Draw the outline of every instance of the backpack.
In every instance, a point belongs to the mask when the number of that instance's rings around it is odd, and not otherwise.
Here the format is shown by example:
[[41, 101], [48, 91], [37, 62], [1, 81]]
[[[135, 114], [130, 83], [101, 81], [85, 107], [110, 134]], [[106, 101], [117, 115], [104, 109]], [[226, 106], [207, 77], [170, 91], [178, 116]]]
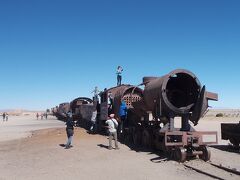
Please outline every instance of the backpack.
[[118, 123], [117, 125], [111, 118], [112, 123], [113, 121], [114, 127], [116, 130], [118, 127]]

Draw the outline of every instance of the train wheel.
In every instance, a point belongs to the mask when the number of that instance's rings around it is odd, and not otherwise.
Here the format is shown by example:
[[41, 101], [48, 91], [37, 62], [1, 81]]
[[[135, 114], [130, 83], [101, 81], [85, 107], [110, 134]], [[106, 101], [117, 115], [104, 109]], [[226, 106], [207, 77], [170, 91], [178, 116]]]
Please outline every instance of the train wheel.
[[132, 128], [126, 128], [124, 132], [124, 143], [127, 144], [133, 143], [133, 139], [132, 136], [133, 138], [132, 134], [132, 130], [133, 132]]
[[187, 153], [185, 148], [181, 147], [177, 147], [175, 150], [174, 155], [175, 160], [179, 162], [184, 162], [185, 161], [187, 157]]
[[149, 148], [150, 148], [152, 144], [151, 141], [151, 136], [148, 130], [144, 130], [142, 134], [142, 143], [144, 147]]
[[125, 136], [124, 143], [127, 144], [132, 143], [133, 142], [132, 137], [130, 134], [128, 134]]
[[135, 130], [133, 133], [133, 141], [134, 145], [140, 145], [141, 143], [141, 134], [139, 130]]
[[210, 160], [211, 156], [211, 152], [206, 146], [202, 146], [201, 148], [200, 146], [200, 150], [204, 153], [201, 155], [199, 155], [199, 158], [205, 161], [206, 161]]

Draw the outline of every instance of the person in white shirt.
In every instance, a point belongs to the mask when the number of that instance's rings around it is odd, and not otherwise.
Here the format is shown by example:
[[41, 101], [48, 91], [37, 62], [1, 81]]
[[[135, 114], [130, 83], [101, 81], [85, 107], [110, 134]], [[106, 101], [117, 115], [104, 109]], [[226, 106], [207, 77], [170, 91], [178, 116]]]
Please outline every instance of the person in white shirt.
[[94, 100], [95, 102], [99, 101], [98, 94], [99, 96], [100, 90], [99, 92], [97, 85], [92, 92], [94, 95]]
[[115, 143], [115, 149], [119, 149], [118, 145], [117, 136], [117, 129], [118, 123], [116, 119], [114, 117], [115, 115], [114, 114], [110, 114], [110, 119], [107, 120], [106, 123], [108, 125], [109, 137], [109, 145], [108, 149], [110, 149], [111, 151], [112, 147], [112, 140], [114, 137]]
[[90, 132], [93, 133], [97, 130], [96, 125], [97, 111], [97, 109], [96, 109], [92, 112], [91, 123]]

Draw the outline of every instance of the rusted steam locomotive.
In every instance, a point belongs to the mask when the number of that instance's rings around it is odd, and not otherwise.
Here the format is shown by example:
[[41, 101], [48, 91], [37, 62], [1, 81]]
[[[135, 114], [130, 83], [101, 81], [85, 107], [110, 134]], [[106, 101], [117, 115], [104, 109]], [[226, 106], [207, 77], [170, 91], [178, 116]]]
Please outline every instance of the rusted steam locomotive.
[[[170, 153], [177, 160], [183, 162], [188, 157], [199, 155], [197, 156], [206, 161], [210, 159], [210, 152], [207, 148], [208, 144], [217, 144], [217, 132], [197, 132], [190, 124], [197, 125], [199, 120], [204, 114], [208, 107], [208, 100], [218, 100], [217, 94], [205, 91], [205, 86], [202, 87], [197, 77], [192, 72], [181, 69], [177, 69], [162, 77], [144, 77], [142, 84], [138, 86], [124, 85], [108, 89], [101, 94], [100, 115], [100, 121], [106, 120], [110, 110], [111, 111], [118, 116], [121, 100], [125, 100], [128, 107], [127, 125], [124, 128], [124, 132], [120, 135], [125, 139], [132, 140], [134, 144], [140, 144], [144, 146], [156, 148]], [[174, 125], [175, 117], [181, 117], [181, 128], [175, 128]], [[113, 104], [111, 109], [106, 97], [109, 92], [112, 96], [112, 102]], [[138, 87], [144, 85], [144, 90]]]
[[[120, 106], [122, 99], [126, 102], [128, 109], [127, 119], [122, 133], [118, 134], [123, 141], [132, 141], [134, 144], [148, 147], [152, 147], [167, 152], [177, 160], [183, 162], [189, 157], [196, 156], [206, 161], [210, 159], [210, 152], [207, 147], [208, 144], [217, 144], [217, 132], [203, 132], [195, 131], [192, 125], [197, 125], [199, 120], [204, 114], [208, 107], [208, 100], [218, 100], [218, 94], [207, 92], [198, 79], [192, 72], [182, 69], [177, 69], [161, 77], [144, 77], [142, 82], [139, 86], [127, 85], [123, 85], [107, 89], [100, 93], [100, 102], [94, 103], [90, 98], [78, 98], [70, 103], [70, 108], [75, 116], [76, 119], [84, 119], [89, 121], [91, 113], [96, 107], [98, 111], [97, 122], [99, 131], [104, 131], [105, 121], [107, 120], [110, 113], [114, 113], [118, 119], [120, 119], [118, 115]], [[176, 129], [175, 125], [176, 117], [181, 119], [181, 127]], [[86, 114], [85, 118], [81, 117], [84, 113]]]

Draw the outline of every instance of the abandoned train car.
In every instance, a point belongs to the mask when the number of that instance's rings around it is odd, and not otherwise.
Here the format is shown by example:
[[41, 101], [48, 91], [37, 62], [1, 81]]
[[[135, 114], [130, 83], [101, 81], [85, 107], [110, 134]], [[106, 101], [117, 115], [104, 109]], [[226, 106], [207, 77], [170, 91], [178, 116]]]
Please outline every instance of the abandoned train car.
[[73, 119], [79, 126], [87, 128], [90, 122], [90, 121], [92, 114], [92, 113], [96, 107], [96, 105], [93, 101], [92, 99], [85, 97], [81, 97], [74, 99], [70, 104], [70, 110], [72, 111], [73, 115]]

